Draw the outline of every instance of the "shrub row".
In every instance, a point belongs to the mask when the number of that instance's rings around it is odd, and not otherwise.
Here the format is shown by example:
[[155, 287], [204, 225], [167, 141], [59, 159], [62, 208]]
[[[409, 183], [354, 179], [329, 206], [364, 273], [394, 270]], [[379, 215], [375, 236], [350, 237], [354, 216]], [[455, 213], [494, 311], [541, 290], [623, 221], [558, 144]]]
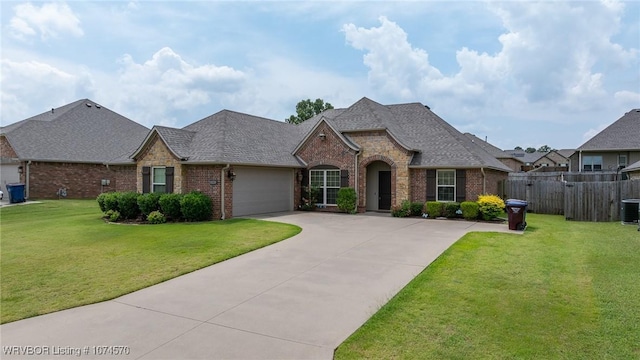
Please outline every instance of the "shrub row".
[[123, 219], [137, 219], [142, 218], [154, 224], [166, 222], [167, 220], [176, 221], [204, 221], [212, 219], [213, 209], [211, 199], [206, 195], [199, 192], [192, 192], [184, 195], [180, 194], [162, 194], [154, 193], [140, 194], [133, 192], [110, 192], [100, 194], [96, 199], [101, 210], [110, 221], [117, 221]]
[[481, 218], [484, 220], [491, 220], [502, 214], [505, 209], [505, 203], [501, 198], [495, 195], [480, 195], [477, 202], [466, 201], [461, 203], [453, 202], [445, 202], [429, 201], [425, 203], [417, 202], [412, 203], [405, 199], [400, 205], [392, 207], [391, 212], [392, 216], [397, 217], [421, 216], [432, 218], [442, 217], [453, 218], [463, 218], [467, 220], [475, 220]]

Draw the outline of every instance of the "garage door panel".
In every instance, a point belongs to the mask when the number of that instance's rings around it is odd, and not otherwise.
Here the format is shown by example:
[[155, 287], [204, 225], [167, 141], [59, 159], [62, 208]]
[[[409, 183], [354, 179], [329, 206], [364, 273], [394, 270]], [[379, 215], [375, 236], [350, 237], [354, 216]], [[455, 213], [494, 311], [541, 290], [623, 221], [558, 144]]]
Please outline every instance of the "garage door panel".
[[253, 168], [245, 167], [235, 167], [234, 171], [237, 175], [233, 185], [233, 217], [255, 214], [292, 210], [293, 204], [292, 198], [293, 194], [293, 170], [287, 169]]

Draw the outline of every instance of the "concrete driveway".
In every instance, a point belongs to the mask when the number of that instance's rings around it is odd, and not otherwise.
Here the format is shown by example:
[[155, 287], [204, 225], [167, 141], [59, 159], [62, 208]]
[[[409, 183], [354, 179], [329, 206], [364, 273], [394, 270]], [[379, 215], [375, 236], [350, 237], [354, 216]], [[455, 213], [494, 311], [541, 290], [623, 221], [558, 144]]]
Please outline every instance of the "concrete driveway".
[[349, 215], [297, 212], [293, 213], [266, 215], [264, 219], [295, 224], [304, 228], [300, 235], [273, 245], [110, 301], [63, 311], [2, 325], [0, 329], [4, 359], [25, 357], [8, 355], [9, 350], [19, 354], [40, 354], [42, 358], [67, 354], [69, 358], [130, 359], [331, 359], [335, 348], [360, 326], [384, 304], [452, 244], [468, 231], [494, 231], [509, 232], [506, 225], [453, 221], [393, 218], [388, 215]]

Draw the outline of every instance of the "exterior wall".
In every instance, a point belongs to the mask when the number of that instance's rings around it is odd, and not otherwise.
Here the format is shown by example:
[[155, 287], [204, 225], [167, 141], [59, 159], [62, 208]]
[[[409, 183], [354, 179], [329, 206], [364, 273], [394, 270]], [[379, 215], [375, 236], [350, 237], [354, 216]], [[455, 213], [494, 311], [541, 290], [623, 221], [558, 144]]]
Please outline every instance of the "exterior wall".
[[[618, 166], [618, 155], [627, 155], [627, 165], [633, 164], [635, 162], [640, 161], [640, 150], [636, 151], [613, 151], [609, 152], [597, 151], [582, 151], [582, 157], [587, 156], [603, 156], [603, 162], [602, 171], [615, 171]], [[581, 172], [580, 163], [580, 151], [576, 151], [576, 153], [571, 156], [571, 171], [577, 172]]]
[[426, 169], [410, 169], [411, 187], [411, 202], [426, 202], [427, 178], [426, 173]]
[[[508, 178], [508, 173], [489, 169], [485, 169], [486, 182], [483, 182], [483, 176], [480, 169], [465, 169], [465, 201], [477, 201], [479, 195], [486, 193], [491, 194], [499, 194], [499, 190], [498, 186], [499, 182]], [[411, 185], [412, 193], [411, 202], [425, 202], [427, 186], [426, 173], [427, 169], [411, 169]]]
[[411, 198], [409, 171], [408, 165], [413, 154], [401, 146], [385, 131], [368, 131], [348, 134], [361, 148], [361, 153], [359, 157], [358, 171], [358, 198], [358, 210], [363, 212], [366, 208], [366, 199], [367, 189], [366, 174], [367, 166], [375, 161], [382, 161], [388, 164], [391, 168], [391, 206], [398, 206], [403, 200], [407, 200]]
[[523, 163], [519, 161], [512, 158], [502, 158], [498, 160], [510, 168], [515, 172], [520, 172], [522, 167]]
[[[311, 169], [318, 166], [324, 165], [328, 165], [336, 167], [342, 170], [347, 170], [349, 174], [349, 187], [355, 188], [355, 151], [345, 144], [343, 140], [325, 123], [321, 123], [315, 130], [301, 147], [296, 154], [308, 164], [307, 169]], [[294, 189], [294, 199], [297, 205], [300, 200], [300, 189]], [[333, 206], [328, 206], [326, 210], [333, 211], [337, 211], [337, 207]], [[324, 140], [318, 136], [321, 133], [325, 134]]]
[[156, 134], [149, 141], [146, 149], [141, 153], [137, 159], [137, 192], [142, 193], [143, 189], [142, 168], [146, 166], [152, 167], [155, 166], [165, 166], [174, 167], [174, 193], [182, 193], [182, 186], [184, 175], [180, 160], [175, 157], [164, 143]]
[[18, 157], [14, 150], [11, 146], [6, 138], [7, 137], [3, 135], [1, 136], [0, 137], [0, 158], [5, 159], [17, 158]]
[[[183, 165], [184, 175], [183, 192], [187, 193], [191, 191], [199, 191], [211, 197], [213, 206], [213, 219], [222, 219], [221, 205], [222, 193], [222, 177], [227, 175], [223, 169], [224, 165]], [[232, 211], [233, 189], [233, 182], [225, 177], [224, 182], [225, 214], [225, 218], [231, 218], [233, 215]], [[233, 171], [232, 166], [229, 170]]]
[[627, 172], [627, 174], [630, 180], [640, 180], [640, 170], [635, 170], [637, 171], [633, 171]]
[[111, 175], [109, 179], [111, 182], [109, 187], [105, 187], [105, 191], [107, 191], [106, 189], [120, 192], [127, 191], [137, 191], [137, 179], [136, 175], [137, 171], [137, 166], [134, 164], [127, 166], [110, 166]]
[[546, 163], [551, 167], [555, 167], [560, 165], [561, 164], [567, 164], [569, 163], [569, 159], [565, 157], [554, 151], [551, 151], [533, 164], [535, 165], [543, 165], [541, 164]]
[[[32, 162], [28, 167], [29, 178], [28, 181], [28, 197], [31, 199], [51, 199], [58, 198], [57, 192], [61, 188], [66, 188], [68, 198], [96, 198], [101, 192], [108, 191], [114, 191], [117, 187], [117, 181], [113, 176], [113, 172], [104, 165], [100, 164], [74, 163]], [[101, 179], [111, 179], [110, 186], [101, 186]], [[25, 169], [23, 176], [27, 174]], [[26, 169], [27, 164], [23, 165]]]

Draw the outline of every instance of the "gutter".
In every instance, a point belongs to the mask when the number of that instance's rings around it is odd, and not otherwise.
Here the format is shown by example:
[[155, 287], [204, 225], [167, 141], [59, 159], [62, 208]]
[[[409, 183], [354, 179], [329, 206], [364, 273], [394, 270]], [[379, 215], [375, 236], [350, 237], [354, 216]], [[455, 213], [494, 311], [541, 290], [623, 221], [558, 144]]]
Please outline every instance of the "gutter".
[[230, 164], [228, 164], [222, 169], [221, 176], [221, 183], [220, 181], [221, 187], [221, 220], [225, 220], [226, 216], [225, 209], [225, 175], [226, 171], [230, 168]]
[[354, 182], [356, 193], [356, 213], [358, 212], [359, 198], [359, 193], [358, 180], [359, 176], [358, 171], [358, 158], [360, 154], [360, 150], [355, 153], [355, 165], [354, 163], [355, 169], [355, 178]]
[[582, 172], [583, 165], [582, 164], [582, 150], [579, 150], [579, 171], [577, 172]]
[[30, 170], [29, 172], [30, 166], [30, 165], [32, 162], [33, 161], [29, 160], [26, 165], [25, 176], [25, 196], [27, 200], [29, 197], [29, 176]]
[[483, 178], [483, 194], [486, 194], [486, 175], [483, 167], [480, 168]]

